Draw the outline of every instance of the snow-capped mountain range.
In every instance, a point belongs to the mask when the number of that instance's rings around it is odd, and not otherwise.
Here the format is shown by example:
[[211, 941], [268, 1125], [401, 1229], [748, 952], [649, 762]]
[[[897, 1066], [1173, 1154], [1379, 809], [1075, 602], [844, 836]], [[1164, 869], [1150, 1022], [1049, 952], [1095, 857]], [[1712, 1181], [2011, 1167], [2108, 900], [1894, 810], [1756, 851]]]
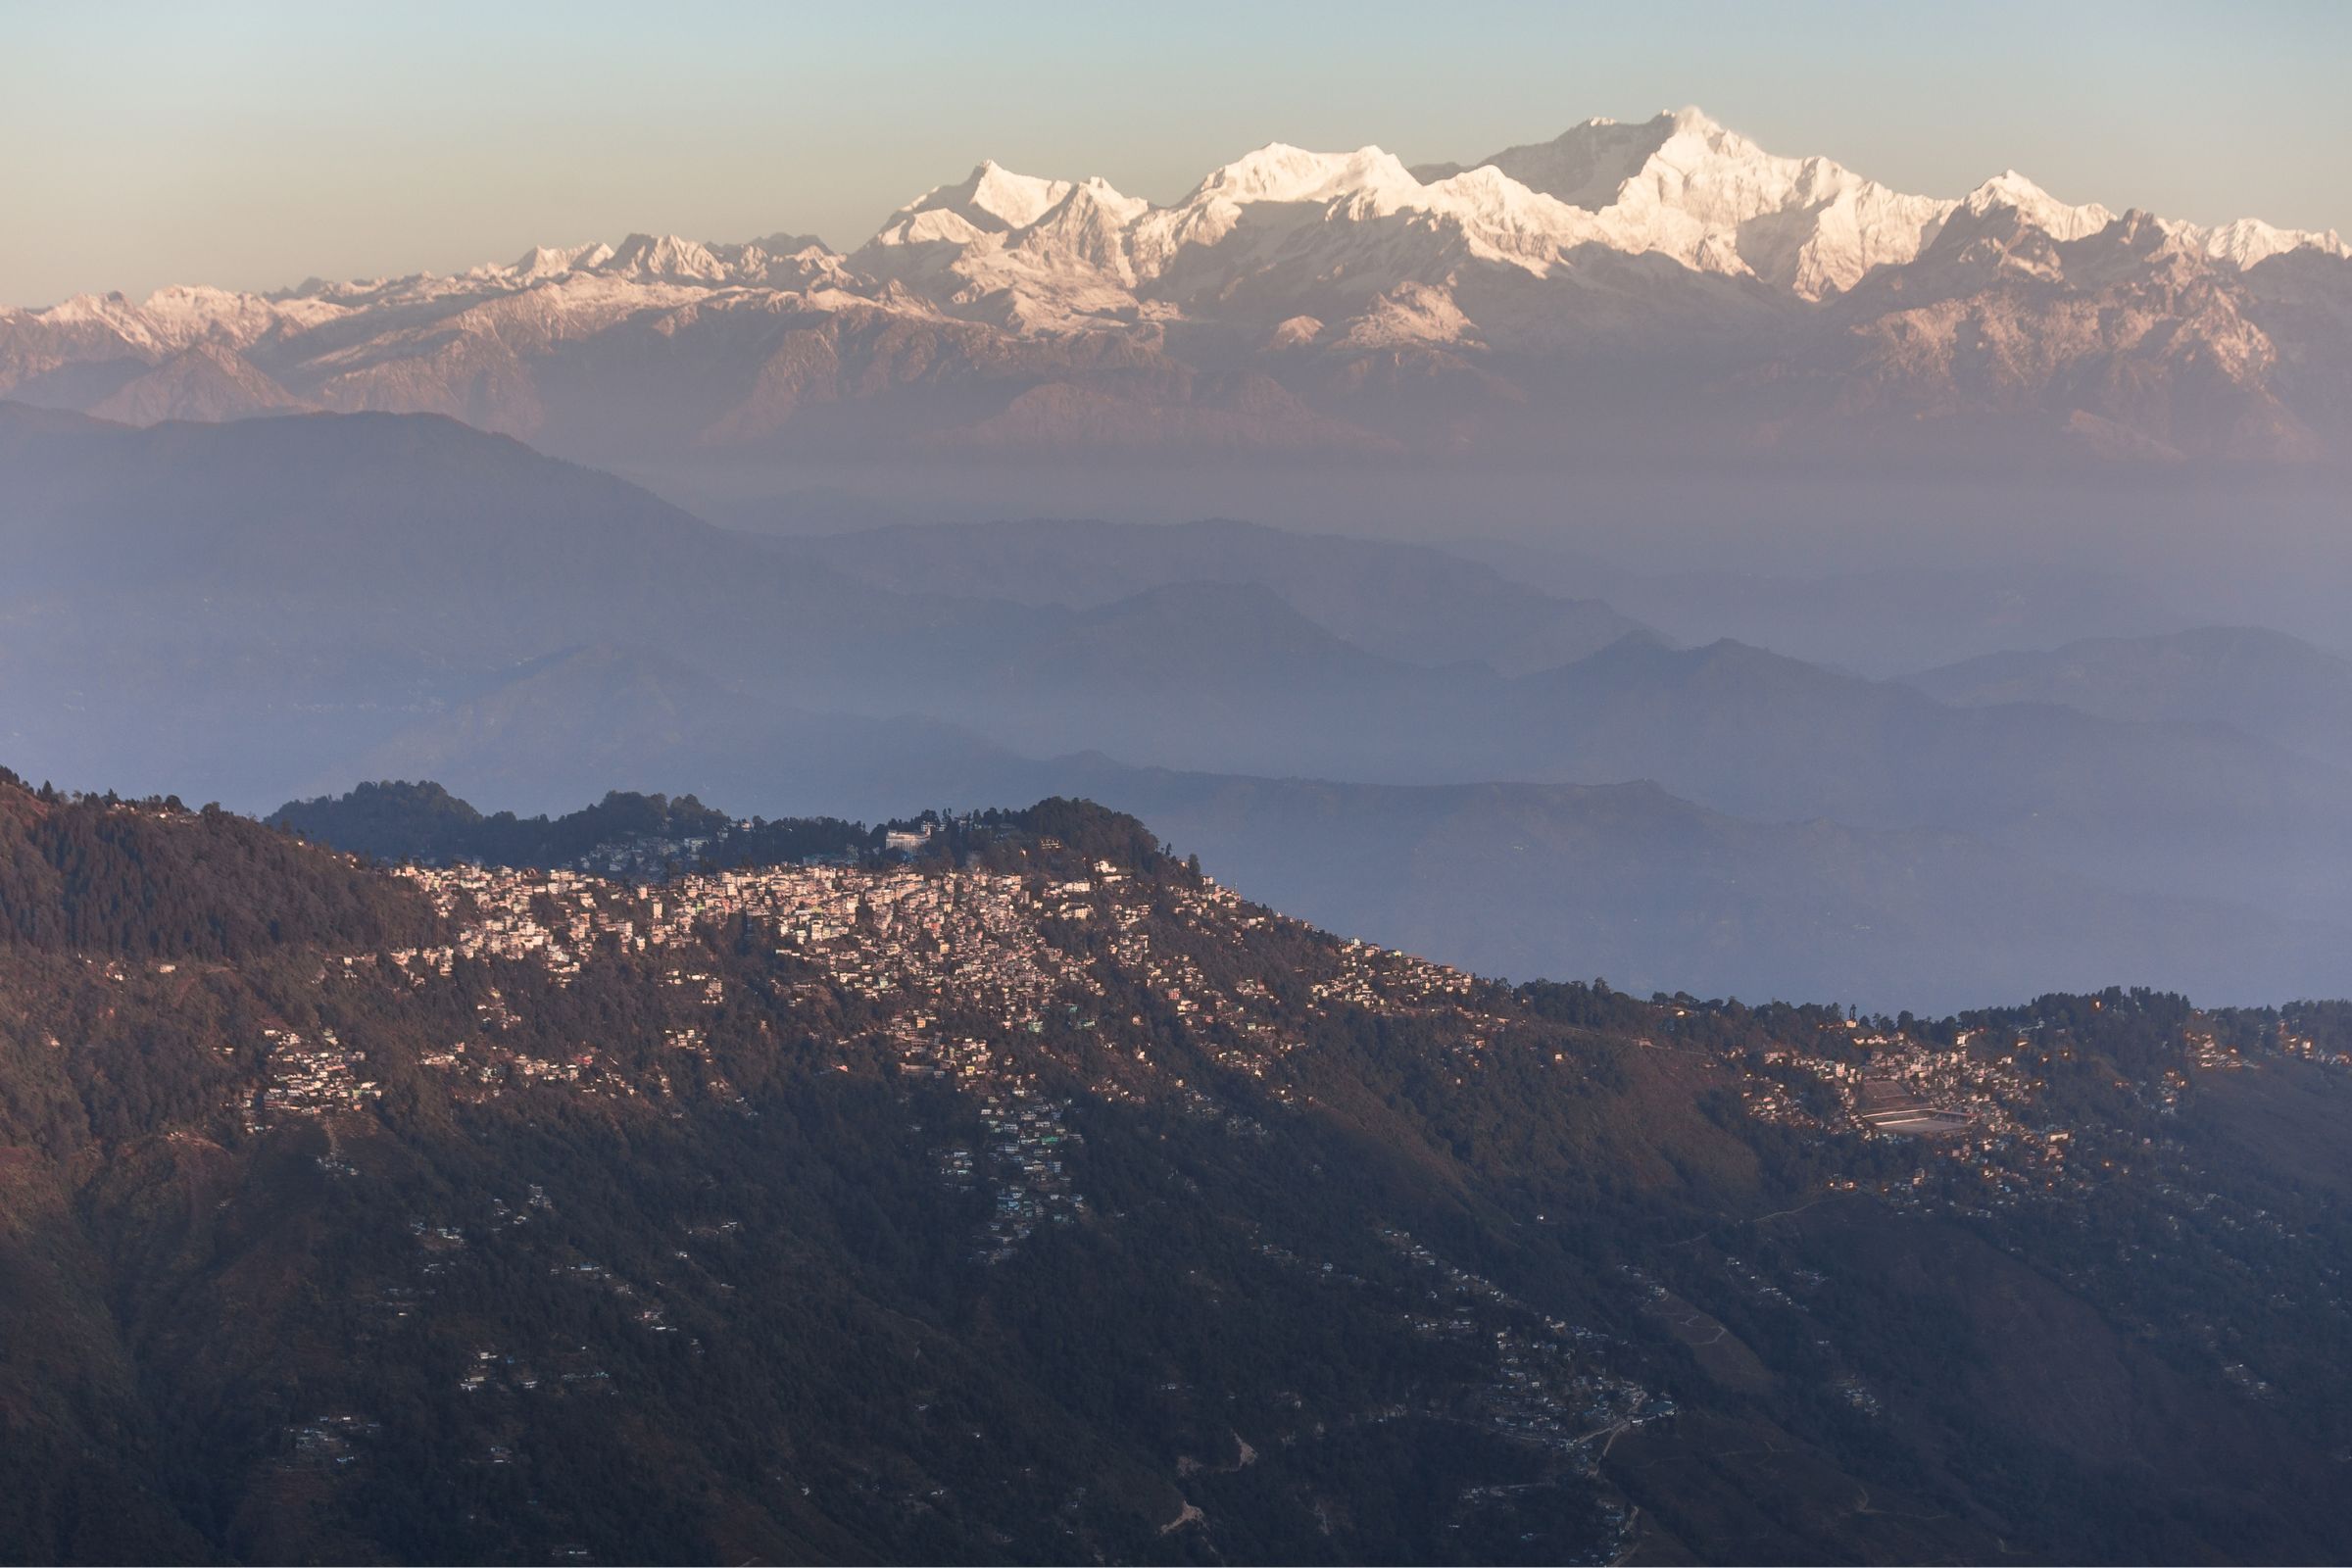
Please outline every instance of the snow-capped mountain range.
[[2211, 227], [2060, 201], [2011, 171], [1955, 199], [1900, 193], [1824, 158], [1780, 158], [1690, 109], [1630, 124], [1598, 120], [1470, 164], [1409, 166], [1377, 147], [1324, 154], [1274, 143], [1219, 169], [1166, 207], [1124, 195], [1102, 180], [1024, 176], [990, 163], [906, 204], [855, 252], [786, 233], [732, 245], [634, 234], [617, 244], [549, 248], [463, 273], [303, 285], [268, 296], [177, 286], [145, 299], [85, 295], [43, 310], [0, 310], [0, 395], [140, 422], [309, 409], [437, 411], [569, 453], [675, 454], [699, 448], [1064, 449], [1551, 450], [1651, 430], [1746, 449], [2025, 440], [2130, 455], [2326, 460], [2352, 428], [2352, 251], [2341, 238], [2246, 220]]

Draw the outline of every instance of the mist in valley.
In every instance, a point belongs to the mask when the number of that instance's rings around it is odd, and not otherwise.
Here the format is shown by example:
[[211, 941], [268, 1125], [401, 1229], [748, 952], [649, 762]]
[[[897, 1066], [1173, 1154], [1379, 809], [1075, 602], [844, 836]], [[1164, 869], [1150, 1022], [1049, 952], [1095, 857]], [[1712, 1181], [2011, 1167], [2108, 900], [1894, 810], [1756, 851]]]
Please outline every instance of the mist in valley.
[[[563, 811], [620, 788], [694, 794], [740, 813], [881, 816], [1073, 793], [1132, 811], [1234, 884], [1304, 917], [1493, 973], [1605, 976], [1640, 989], [1951, 1005], [2095, 982], [2165, 984], [2230, 1001], [2338, 989], [2352, 846], [2352, 668], [2326, 637], [2333, 491], [2312, 478], [2210, 473], [1987, 480], [1555, 473], [1471, 486], [1429, 472], [1241, 471], [1208, 486], [1270, 521], [1194, 516], [1183, 488], [1123, 470], [1120, 487], [1160, 507], [1053, 520], [1054, 474], [1026, 508], [910, 519], [920, 494], [872, 495], [850, 529], [797, 511], [795, 492], [720, 505], [681, 484], [664, 496], [444, 420], [394, 416], [296, 417], [139, 430], [17, 410], [0, 429], [11, 493], [6, 748], [28, 776], [213, 799], [253, 813], [375, 778], [432, 778], [485, 809]], [[1008, 472], [906, 466], [900, 475], [992, 509]], [[2187, 549], [2228, 514], [2230, 548]]]

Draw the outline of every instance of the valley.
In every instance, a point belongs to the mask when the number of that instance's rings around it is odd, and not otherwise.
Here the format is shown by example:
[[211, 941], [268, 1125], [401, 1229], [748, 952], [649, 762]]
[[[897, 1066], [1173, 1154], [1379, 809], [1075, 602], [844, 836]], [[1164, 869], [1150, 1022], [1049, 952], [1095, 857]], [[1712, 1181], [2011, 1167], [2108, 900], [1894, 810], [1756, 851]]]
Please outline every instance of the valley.
[[[689, 794], [773, 817], [895, 815], [1061, 794], [1095, 799], [1166, 825], [1219, 873], [1315, 920], [1493, 973], [1596, 972], [1646, 989], [1951, 1007], [2123, 979], [2246, 1002], [2335, 991], [2352, 806], [2326, 680], [2341, 660], [2273, 633], [2274, 655], [2218, 684], [2162, 633], [2114, 645], [2149, 695], [2112, 703], [2083, 687], [1923, 690], [1931, 676], [1873, 680], [1723, 637], [1681, 646], [1595, 598], [1436, 547], [1229, 523], [954, 525], [797, 541], [717, 529], [631, 485], [437, 418], [369, 415], [129, 428], [14, 406], [0, 409], [0, 468], [18, 501], [0, 518], [15, 569], [0, 596], [0, 741], [30, 774], [178, 791], [258, 813], [368, 780], [435, 779], [491, 810], [564, 811], [613, 789]], [[2265, 710], [2258, 693], [2279, 668], [2310, 670], [2308, 696]]]

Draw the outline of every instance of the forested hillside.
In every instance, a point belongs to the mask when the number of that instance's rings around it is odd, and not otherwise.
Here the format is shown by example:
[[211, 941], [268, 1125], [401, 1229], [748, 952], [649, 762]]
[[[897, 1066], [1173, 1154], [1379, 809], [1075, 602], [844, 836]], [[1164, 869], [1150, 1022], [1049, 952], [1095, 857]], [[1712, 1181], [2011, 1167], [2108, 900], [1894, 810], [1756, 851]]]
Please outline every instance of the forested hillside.
[[543, 814], [524, 819], [508, 810], [485, 815], [435, 783], [383, 782], [362, 784], [344, 796], [290, 803], [270, 816], [270, 823], [325, 845], [384, 860], [444, 864], [461, 860], [492, 865], [653, 870], [711, 862], [779, 864], [805, 858], [857, 855], [881, 843], [878, 831], [834, 818], [734, 819], [695, 798], [610, 792], [596, 805], [553, 818]]
[[[1503, 985], [1311, 930], [1206, 880], [1137, 822], [1074, 801], [907, 824], [893, 851], [758, 856], [618, 875], [472, 863], [373, 867], [227, 813], [25, 790], [0, 798], [0, 1553], [17, 1560], [1903, 1560], [2342, 1559], [2352, 1543], [2340, 1478], [2352, 1320], [2342, 1295], [2352, 1007], [2205, 1011], [2175, 996], [2117, 990], [1936, 1020], [1618, 993], [1597, 982]], [[612, 800], [622, 845], [704, 824], [696, 803]], [[487, 819], [418, 796], [374, 803], [451, 833], [450, 862]]]

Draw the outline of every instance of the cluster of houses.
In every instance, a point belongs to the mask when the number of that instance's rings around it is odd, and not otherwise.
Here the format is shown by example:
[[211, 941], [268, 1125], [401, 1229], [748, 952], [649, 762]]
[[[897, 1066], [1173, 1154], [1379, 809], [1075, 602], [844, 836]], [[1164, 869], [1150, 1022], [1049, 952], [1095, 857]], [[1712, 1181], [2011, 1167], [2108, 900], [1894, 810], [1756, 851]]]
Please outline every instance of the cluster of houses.
[[[472, 959], [532, 965], [560, 987], [612, 960], [658, 965], [667, 1004], [660, 1060], [700, 1057], [703, 1090], [757, 1114], [716, 1067], [710, 1032], [731, 999], [723, 951], [752, 940], [776, 956], [792, 1005], [851, 1000], [866, 1009], [871, 1035], [841, 1042], [840, 1071], [891, 1066], [905, 1081], [936, 1081], [971, 1098], [989, 1133], [981, 1148], [941, 1153], [943, 1178], [990, 1186], [993, 1216], [978, 1252], [989, 1257], [1084, 1208], [1060, 1156], [1070, 1088], [1112, 1101], [1171, 1101], [1202, 1116], [1255, 1127], [1217, 1103], [1168, 1046], [1170, 1025], [1225, 1071], [1262, 1080], [1276, 1102], [1296, 1097], [1283, 1061], [1307, 1044], [1316, 1017], [1353, 1008], [1386, 1015], [1443, 1013], [1455, 1083], [1465, 1082], [1509, 1036], [1532, 1027], [1468, 974], [1361, 942], [1336, 942], [1244, 901], [1209, 879], [1142, 879], [1107, 861], [1020, 873], [919, 858], [892, 864], [811, 863], [699, 871], [653, 882], [612, 881], [575, 869], [528, 870], [463, 865], [405, 869], [449, 924], [443, 944], [328, 959], [318, 980], [383, 977], [417, 988]], [[2095, 1178], [2078, 1136], [2038, 1108], [2043, 1054], [2061, 1049], [2029, 1027], [1995, 1051], [1964, 1034], [1951, 1045], [1851, 1023], [1815, 1051], [1793, 1040], [1767, 1051], [1742, 1087], [1749, 1116], [1816, 1131], [1917, 1143], [1921, 1163], [1909, 1179], [1863, 1183], [1896, 1202], [1953, 1200], [1985, 1208], [2081, 1192]], [[577, 1041], [544, 1056], [508, 1046], [520, 1021], [495, 985], [478, 994], [476, 1031], [423, 1056], [456, 1092], [482, 1099], [530, 1085], [676, 1104], [670, 1067], [626, 1072], [607, 1042]], [[381, 1092], [357, 1052], [326, 1031], [271, 1030], [265, 1082], [241, 1107], [249, 1130], [357, 1106]], [[2183, 1036], [2184, 1059], [2140, 1089], [2158, 1113], [2174, 1111], [2193, 1073], [2244, 1066], [2238, 1048], [2197, 1029]], [[2278, 1053], [2352, 1065], [2352, 1058], [2280, 1022]], [[1252, 949], [1279, 937], [1283, 996]], [[1113, 1004], [1141, 991], [1146, 1005]]]
[[[1872, 1140], [1919, 1139], [1923, 1162], [1908, 1179], [1863, 1184], [1837, 1178], [1831, 1186], [1850, 1192], [1865, 1186], [1897, 1203], [1946, 1202], [1965, 1212], [1985, 1212], [2030, 1201], [2082, 1197], [2118, 1159], [2112, 1128], [2059, 1126], [2042, 1103], [2049, 1063], [2073, 1060], [2074, 1046], [2062, 1030], [2037, 1021], [1994, 1042], [1965, 1029], [1948, 1046], [1852, 1025], [1838, 1032], [1837, 1046], [1859, 1048], [1866, 1059], [1854, 1062], [1843, 1050], [1816, 1054], [1793, 1046], [1764, 1052], [1762, 1072], [1748, 1071], [1741, 1098], [1752, 1118], [1824, 1132], [1858, 1132]], [[2179, 1036], [2180, 1058], [2142, 1081], [2118, 1081], [2114, 1088], [2159, 1118], [2176, 1115], [2196, 1072], [2235, 1072], [2253, 1064], [2237, 1047], [2225, 1044], [2211, 1028], [2188, 1027]], [[1838, 1110], [1827, 1118], [1808, 1107], [1807, 1080], [1828, 1087]], [[2278, 1054], [2328, 1060], [2328, 1052], [2295, 1050], [2298, 1039], [2280, 1027]]]
[[1085, 1201], [1064, 1162], [1071, 1149], [1084, 1140], [1065, 1123], [1068, 1102], [1049, 1099], [1018, 1083], [982, 1094], [986, 1158], [994, 1179], [991, 1212], [975, 1257], [994, 1264], [1009, 1258], [1040, 1224], [1072, 1224], [1085, 1210]]
[[365, 1052], [345, 1047], [332, 1028], [321, 1028], [314, 1039], [286, 1028], [267, 1027], [263, 1031], [266, 1047], [263, 1084], [250, 1098], [239, 1100], [245, 1130], [251, 1135], [280, 1124], [284, 1116], [318, 1116], [328, 1111], [354, 1108], [382, 1095], [378, 1082], [363, 1077]]
[[282, 1464], [286, 1469], [340, 1468], [355, 1463], [359, 1457], [353, 1442], [380, 1435], [381, 1427], [379, 1422], [350, 1412], [322, 1415], [312, 1421], [286, 1429], [287, 1448]]
[[2280, 1054], [2303, 1060], [2319, 1062], [2338, 1068], [2352, 1068], [2352, 1051], [2324, 1046], [2309, 1034], [2300, 1032], [2292, 1017], [2282, 1017], [2276, 1027], [2275, 1047]]
[[[936, 1081], [971, 1098], [988, 1134], [980, 1147], [939, 1153], [943, 1180], [988, 1187], [993, 1210], [978, 1255], [1000, 1257], [1045, 1223], [1067, 1223], [1084, 1209], [1064, 1158], [1069, 1087], [1110, 1100], [1169, 1100], [1204, 1116], [1233, 1119], [1166, 1048], [1171, 1023], [1223, 1069], [1266, 1081], [1272, 1099], [1292, 1098], [1283, 1059], [1305, 1046], [1315, 1017], [1354, 1008], [1383, 1014], [1445, 1013], [1457, 1084], [1525, 1022], [1464, 973], [1361, 942], [1334, 942], [1245, 902], [1209, 879], [1139, 879], [1104, 860], [1077, 872], [992, 870], [929, 859], [871, 865], [817, 863], [700, 871], [651, 883], [617, 882], [583, 873], [459, 866], [406, 869], [450, 923], [445, 944], [329, 961], [327, 969], [355, 979], [386, 970], [417, 986], [467, 958], [531, 964], [562, 986], [597, 962], [656, 962], [669, 1006], [661, 1044], [703, 1059], [702, 1086], [756, 1114], [715, 1066], [708, 1022], [731, 998], [720, 944], [755, 940], [781, 960], [794, 998], [857, 1000], [873, 1019], [867, 1042], [843, 1041], [840, 1070], [868, 1067], [867, 1045], [906, 1081]], [[1766, 1052], [1742, 1089], [1749, 1116], [1816, 1131], [1917, 1142], [1922, 1159], [1910, 1179], [1867, 1183], [1894, 1201], [1949, 1200], [1961, 1177], [1969, 1204], [1987, 1208], [2081, 1191], [2089, 1180], [2075, 1130], [2049, 1125], [2036, 1104], [2044, 1044], [2031, 1028], [1997, 1051], [1965, 1036], [1948, 1045], [1853, 1023], [1816, 1051], [1792, 1041]], [[539, 1057], [499, 1045], [518, 1020], [494, 987], [478, 1005], [479, 1032], [424, 1058], [472, 1096], [552, 1083], [586, 1094], [673, 1100], [670, 1070], [629, 1075], [597, 1041]], [[341, 1043], [279, 1031], [270, 1040], [269, 1082], [246, 1108], [249, 1124], [347, 1107], [379, 1091]], [[2186, 1061], [2144, 1088], [2159, 1112], [2175, 1108], [2192, 1071], [2240, 1066], [2238, 1052], [2204, 1030], [2185, 1037]], [[1278, 997], [1250, 949], [1278, 935], [1298, 986]], [[2281, 1025], [2281, 1054], [2328, 1054]], [[1145, 1007], [1112, 1004], [1141, 991]]]
[[[1263, 1134], [1253, 1121], [1228, 1112], [1164, 1056], [1145, 1016], [1105, 1007], [1112, 984], [1144, 992], [1224, 1068], [1263, 1078], [1303, 1042], [1304, 1018], [1350, 1006], [1391, 1013], [1433, 1008], [1468, 1015], [1475, 984], [1469, 975], [1361, 943], [1316, 942], [1328, 960], [1293, 1008], [1250, 971], [1246, 950], [1274, 927], [1305, 932], [1206, 879], [1144, 884], [1110, 861], [1097, 860], [1083, 873], [1014, 873], [922, 862], [863, 866], [818, 863], [701, 871], [634, 885], [569, 869], [542, 871], [465, 865], [404, 869], [451, 925], [447, 943], [387, 954], [395, 972], [416, 985], [466, 959], [533, 964], [560, 986], [575, 981], [585, 965], [613, 960], [658, 961], [670, 1009], [662, 1045], [713, 1063], [705, 1010], [724, 1006], [728, 983], [710, 955], [713, 932], [747, 930], [807, 975], [789, 989], [808, 1000], [852, 996], [879, 1012], [878, 1041], [904, 1079], [941, 1081], [975, 1099], [988, 1136], [983, 1148], [940, 1152], [943, 1180], [989, 1186], [993, 1210], [977, 1255], [1001, 1258], [1043, 1224], [1069, 1222], [1085, 1208], [1063, 1161], [1068, 1102], [1046, 1093], [1041, 1065], [1074, 1069], [1104, 1099], [1175, 1098], [1189, 1110]], [[427, 1054], [425, 1063], [481, 1098], [527, 1084], [562, 1084], [591, 1093], [668, 1100], [673, 1084], [665, 1067], [634, 1083], [591, 1041], [556, 1059], [526, 1055], [499, 1044], [518, 1020], [495, 987], [478, 1006], [480, 1035]], [[1239, 979], [1213, 983], [1200, 956], [1218, 946], [1234, 951]], [[1468, 1048], [1475, 1052], [1509, 1021], [1480, 1014]], [[1056, 933], [1073, 927], [1101, 928], [1108, 951]], [[742, 1102], [712, 1064], [702, 1078], [709, 1091]]]

